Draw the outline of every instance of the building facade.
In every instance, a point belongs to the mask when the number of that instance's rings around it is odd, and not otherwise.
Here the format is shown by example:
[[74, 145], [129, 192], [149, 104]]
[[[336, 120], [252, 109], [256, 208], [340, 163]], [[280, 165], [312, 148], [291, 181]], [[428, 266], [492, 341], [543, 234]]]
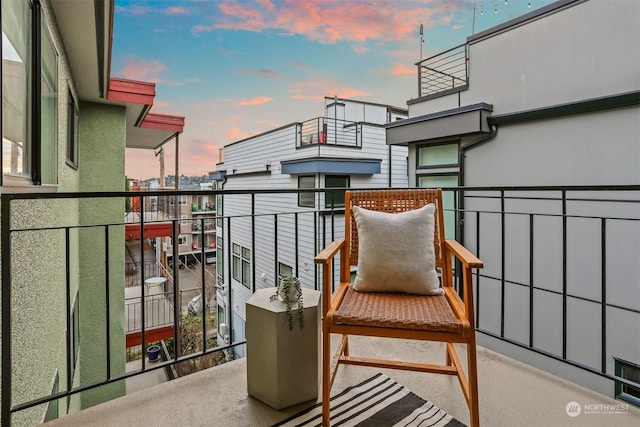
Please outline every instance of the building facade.
[[[617, 375], [621, 364], [635, 370], [640, 364], [640, 290], [638, 283], [640, 248], [639, 205], [629, 202], [637, 192], [608, 192], [601, 186], [638, 186], [640, 177], [640, 4], [633, 1], [583, 1], [563, 0], [468, 38], [466, 43], [418, 63], [419, 97], [408, 101], [409, 118], [386, 126], [389, 144], [409, 146], [409, 186], [508, 187], [564, 186], [570, 190], [510, 193], [508, 198], [487, 189], [484, 197], [466, 195], [457, 198], [459, 229], [446, 230], [479, 255], [486, 265], [476, 284], [479, 299], [491, 305], [478, 315], [479, 343], [613, 396], [614, 384], [596, 374]], [[588, 370], [556, 368], [554, 358], [567, 360]], [[522, 344], [536, 353], [492, 339], [493, 335]], [[499, 218], [483, 214], [506, 209], [509, 213]], [[535, 212], [531, 220], [517, 212]]]
[[[124, 154], [127, 147], [152, 148], [183, 129], [184, 118], [150, 113], [156, 85], [111, 78], [109, 69], [111, 49], [113, 2], [75, 2], [51, 0], [2, 1], [0, 12], [2, 36], [2, 170], [0, 194], [33, 193], [89, 193], [124, 190]], [[7, 407], [104, 379], [108, 372], [114, 377], [125, 372], [124, 333], [124, 224], [124, 199], [92, 198], [86, 196], [81, 198], [32, 199], [19, 202], [3, 198], [3, 217], [2, 252], [3, 372], [10, 363], [11, 378], [3, 378], [3, 418], [10, 412]], [[125, 393], [125, 381], [114, 381], [109, 384], [23, 410], [13, 416], [12, 425], [31, 425], [108, 400]], [[106, 231], [89, 226], [100, 222], [113, 225]], [[104, 277], [110, 277], [106, 293]], [[105, 367], [105, 353], [111, 365]]]
[[[219, 196], [217, 227], [217, 297], [220, 338], [235, 341], [244, 339], [245, 303], [256, 289], [275, 286], [279, 275], [297, 276], [305, 287], [317, 287], [317, 274], [313, 259], [316, 253], [342, 229], [344, 203], [344, 188], [403, 188], [407, 186], [407, 148], [387, 146], [384, 125], [407, 116], [405, 110], [385, 105], [335, 98], [325, 98], [325, 116], [286, 126], [224, 146], [223, 160], [211, 176], [220, 183], [219, 188], [226, 190], [278, 189], [286, 191], [300, 188], [303, 192], [283, 192], [276, 197], [244, 194]], [[334, 192], [315, 192], [316, 189], [340, 188]], [[274, 220], [271, 214], [287, 213]], [[236, 350], [236, 356], [243, 356], [243, 350]]]

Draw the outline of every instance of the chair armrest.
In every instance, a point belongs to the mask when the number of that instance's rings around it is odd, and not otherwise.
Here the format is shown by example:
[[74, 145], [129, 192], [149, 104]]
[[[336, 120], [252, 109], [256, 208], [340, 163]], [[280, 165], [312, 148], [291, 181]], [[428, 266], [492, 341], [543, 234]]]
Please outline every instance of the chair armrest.
[[336, 239], [326, 247], [313, 259], [316, 264], [326, 264], [343, 248], [345, 243], [345, 239]]
[[445, 240], [445, 247], [449, 250], [462, 262], [465, 267], [472, 268], [483, 268], [483, 262], [475, 256], [463, 246], [458, 242], [454, 240]]

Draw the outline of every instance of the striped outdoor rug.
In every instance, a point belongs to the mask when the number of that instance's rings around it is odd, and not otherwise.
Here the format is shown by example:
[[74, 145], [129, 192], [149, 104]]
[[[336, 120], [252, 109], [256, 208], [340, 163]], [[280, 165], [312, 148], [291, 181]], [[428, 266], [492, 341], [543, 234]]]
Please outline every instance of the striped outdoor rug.
[[[453, 427], [465, 427], [463, 424], [433, 404], [421, 398], [383, 374], [379, 373], [373, 377], [357, 385], [348, 388], [336, 396], [331, 397], [331, 426], [361, 426], [384, 427], [388, 426]], [[317, 404], [273, 426], [321, 426], [321, 405]]]

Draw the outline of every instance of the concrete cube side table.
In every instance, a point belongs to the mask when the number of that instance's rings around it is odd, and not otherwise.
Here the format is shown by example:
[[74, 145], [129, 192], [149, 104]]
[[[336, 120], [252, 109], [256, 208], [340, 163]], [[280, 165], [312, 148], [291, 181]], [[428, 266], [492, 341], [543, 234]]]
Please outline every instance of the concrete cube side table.
[[[276, 288], [268, 288], [255, 291], [246, 304], [247, 380], [248, 394], [276, 409], [280, 409], [311, 400], [317, 399], [319, 382], [319, 369], [318, 371], [320, 314], [319, 310], [320, 292], [303, 288], [304, 328], [300, 330], [294, 313], [293, 330], [289, 330], [285, 303], [279, 300], [270, 301], [270, 297], [275, 293]], [[293, 309], [298, 308], [295, 302]]]

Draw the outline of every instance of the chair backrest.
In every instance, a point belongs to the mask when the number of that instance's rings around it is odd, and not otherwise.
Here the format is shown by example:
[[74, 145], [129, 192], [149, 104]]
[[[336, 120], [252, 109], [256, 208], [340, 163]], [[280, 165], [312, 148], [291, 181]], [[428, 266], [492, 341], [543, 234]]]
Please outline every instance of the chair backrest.
[[356, 266], [358, 261], [358, 233], [355, 219], [352, 214], [352, 206], [359, 206], [366, 209], [391, 213], [398, 213], [416, 209], [431, 203], [436, 206], [434, 243], [436, 258], [436, 267], [442, 268], [443, 264], [441, 244], [444, 240], [444, 225], [442, 203], [442, 191], [438, 189], [412, 189], [408, 190], [367, 190], [345, 191], [345, 237], [346, 243], [349, 248], [349, 262], [350, 266]]

